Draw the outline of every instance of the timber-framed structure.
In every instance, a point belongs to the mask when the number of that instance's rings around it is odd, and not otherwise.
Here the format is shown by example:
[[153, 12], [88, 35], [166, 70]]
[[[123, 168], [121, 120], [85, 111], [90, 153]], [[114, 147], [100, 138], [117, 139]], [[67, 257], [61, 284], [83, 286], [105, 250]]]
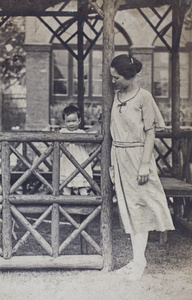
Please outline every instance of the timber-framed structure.
[[[89, 0], [78, 0], [76, 12], [67, 11], [67, 6], [71, 0], [62, 1], [58, 0], [44, 1], [1, 1], [0, 8], [1, 26], [7, 21], [10, 16], [33, 16], [38, 18], [52, 33], [67, 50], [77, 59], [78, 69], [78, 105], [82, 115], [84, 108], [83, 80], [84, 64], [84, 59], [102, 32], [103, 36], [103, 79], [102, 127], [101, 134], [72, 135], [52, 132], [38, 133], [29, 132], [9, 133], [0, 133], [0, 140], [2, 144], [2, 198], [1, 203], [3, 228], [2, 233], [2, 247], [0, 251], [1, 268], [29, 268], [38, 267], [53, 268], [57, 267], [70, 268], [91, 268], [112, 270], [113, 266], [112, 241], [112, 188], [108, 170], [110, 165], [110, 150], [111, 140], [109, 131], [110, 117], [113, 95], [109, 71], [114, 52], [114, 30], [115, 24], [114, 19], [118, 10], [124, 10], [136, 8], [171, 53], [172, 93], [172, 132], [159, 134], [159, 138], [168, 149], [164, 155], [156, 148], [158, 154], [157, 162], [162, 158], [170, 172], [170, 176], [180, 179], [186, 179], [190, 182], [189, 161], [192, 145], [192, 133], [180, 130], [179, 57], [179, 43], [185, 14], [191, 5], [191, 1], [151, 0], [105, 0], [101, 1]], [[82, 173], [89, 182], [93, 192], [93, 196], [64, 196], [59, 193], [78, 172]], [[96, 146], [87, 161], [80, 165], [63, 146], [63, 142], [89, 142]], [[62, 255], [63, 251], [79, 234], [96, 250], [96, 255], [83, 255], [71, 257]], [[30, 233], [48, 254], [42, 259], [38, 257], [22, 257], [23, 262], [14, 254], [27, 240]], [[32, 174], [48, 189], [49, 193], [45, 195], [39, 195], [35, 189], [33, 195], [25, 194], [19, 194], [18, 190]], [[64, 153], [78, 169], [61, 185], [59, 177], [60, 159], [60, 152]], [[100, 220], [101, 236], [101, 246], [84, 230], [88, 225], [98, 214], [101, 214]], [[78, 51], [76, 54], [70, 47], [70, 36], [67, 41], [62, 39], [62, 33], [75, 22], [77, 22], [77, 30], [73, 35], [77, 35], [78, 45]], [[101, 185], [87, 175], [84, 169], [91, 162], [95, 163], [101, 158]], [[35, 230], [48, 215], [51, 215], [51, 242], [49, 243]], [[60, 243], [60, 215], [64, 216], [75, 228], [70, 236]], [[19, 221], [26, 229], [26, 233], [13, 247], [12, 236], [13, 218]], [[10, 165], [11, 153], [25, 166], [25, 171], [13, 181]], [[24, 216], [29, 210], [36, 212], [41, 216], [31, 225]], [[83, 25], [85, 21], [95, 34], [95, 39], [91, 40], [83, 33]], [[149, 8], [158, 18], [158, 23], [154, 25], [144, 12], [143, 8]], [[51, 28], [45, 17], [53, 17], [60, 25], [59, 31]], [[168, 23], [163, 31], [159, 29], [170, 10], [172, 14], [172, 21]], [[81, 224], [77, 223], [70, 214], [78, 213], [86, 215]], [[27, 147], [30, 147], [38, 158], [33, 162], [27, 153]], [[98, 20], [103, 20], [103, 28], [98, 32], [94, 26]], [[165, 38], [165, 34], [172, 27], [172, 38], [170, 44]], [[167, 5], [167, 9], [163, 16], [158, 13], [158, 6]], [[49, 171], [44, 174], [38, 170], [41, 163], [45, 164]], [[59, 17], [70, 16], [73, 18], [63, 23], [60, 22]], [[58, 11], [49, 9], [57, 3], [62, 4]], [[171, 137], [172, 141], [171, 149], [166, 143], [165, 137]], [[172, 152], [172, 167], [165, 158]], [[91, 24], [88, 20], [89, 15], [94, 15], [95, 23]], [[39, 142], [44, 144], [44, 151], [34, 145]], [[22, 155], [16, 148], [22, 143]], [[87, 39], [87, 49], [83, 45], [83, 38]], [[52, 155], [51, 164], [48, 158]]]

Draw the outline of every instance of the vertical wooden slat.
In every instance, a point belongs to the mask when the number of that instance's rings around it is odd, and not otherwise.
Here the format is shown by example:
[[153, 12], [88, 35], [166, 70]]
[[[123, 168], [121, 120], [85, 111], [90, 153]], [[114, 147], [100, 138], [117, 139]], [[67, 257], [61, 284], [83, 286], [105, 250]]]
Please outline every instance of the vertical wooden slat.
[[[59, 253], [59, 205], [56, 203], [54, 203], [52, 209], [52, 214], [51, 233], [52, 249], [52, 253], [53, 257], [58, 257]], [[58, 196], [59, 194], [59, 188], [60, 168], [60, 153], [59, 142], [54, 142], [53, 157], [53, 172], [52, 176], [53, 188], [53, 194], [54, 196]]]
[[3, 195], [2, 212], [3, 226], [2, 230], [3, 238], [3, 254], [4, 258], [8, 259], [11, 258], [12, 254], [12, 223], [10, 205], [9, 200], [10, 180], [10, 150], [8, 142], [2, 142], [2, 183]]
[[113, 268], [112, 241], [112, 187], [109, 175], [110, 159], [111, 139], [109, 130], [110, 126], [110, 115], [112, 104], [113, 98], [113, 94], [111, 81], [110, 74], [110, 66], [114, 53], [114, 17], [115, 11], [114, 4], [114, 0], [111, 1], [105, 0], [103, 2], [104, 17], [103, 24], [103, 87], [103, 94], [102, 117], [102, 132], [104, 135], [102, 146], [101, 165], [101, 178], [102, 200], [101, 225], [102, 248], [104, 259], [104, 269], [111, 271]]
[[[22, 144], [22, 151], [23, 157], [27, 159], [28, 158], [27, 155], [27, 144], [28, 143], [24, 142]], [[23, 193], [26, 194], [27, 192], [27, 185], [25, 181], [22, 185]]]
[[[81, 254], [88, 254], [89, 245], [87, 244], [86, 239], [85, 241], [82, 237], [82, 235], [80, 235], [80, 248]], [[79, 216], [80, 220], [80, 224], [81, 223], [86, 219], [86, 216], [82, 215]], [[90, 228], [88, 224], [87, 228], [86, 232], [88, 233], [86, 234], [90, 234]]]
[[171, 62], [172, 84], [171, 90], [172, 92], [172, 130], [173, 134], [172, 141], [172, 153], [173, 169], [172, 176], [178, 178], [182, 177], [181, 170], [181, 157], [179, 151], [179, 141], [176, 136], [180, 129], [180, 70], [179, 51], [180, 39], [183, 22], [184, 14], [182, 10], [182, 3], [180, 7], [177, 2], [172, 4], [172, 47]]
[[3, 100], [3, 95], [1, 85], [0, 83], [0, 133], [2, 130], [2, 114]]
[[81, 114], [81, 126], [83, 129], [84, 125], [84, 66], [83, 47], [83, 33], [84, 19], [86, 15], [87, 7], [87, 5], [82, 5], [82, 0], [78, 0], [78, 62], [77, 60], [78, 66], [78, 108]]

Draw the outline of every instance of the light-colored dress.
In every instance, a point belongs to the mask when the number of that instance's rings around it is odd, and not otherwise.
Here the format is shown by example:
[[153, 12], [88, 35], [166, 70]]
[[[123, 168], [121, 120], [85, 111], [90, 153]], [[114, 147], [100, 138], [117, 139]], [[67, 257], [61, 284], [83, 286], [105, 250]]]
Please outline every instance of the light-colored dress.
[[169, 211], [165, 194], [158, 176], [154, 156], [152, 155], [150, 162], [150, 170], [149, 179], [147, 183], [143, 185], [138, 185], [137, 174], [143, 153], [146, 131], [155, 126], [158, 129], [163, 129], [165, 125], [159, 110], [151, 94], [144, 89], [140, 89], [136, 97], [126, 102], [122, 106], [117, 98], [117, 94], [115, 94], [111, 115], [111, 121], [112, 149], [111, 153], [112, 159], [112, 166], [111, 170], [113, 174], [119, 210], [123, 225], [126, 233], [138, 233], [155, 230], [159, 231], [172, 230], [174, 229], [171, 216]]
[[[65, 148], [69, 151], [78, 162], [80, 164], [81, 164], [86, 161], [89, 157], [89, 156], [85, 148], [86, 147], [81, 144], [75, 143], [64, 143]], [[62, 152], [60, 160], [60, 178], [61, 182], [62, 182], [73, 173], [76, 168], [69, 160], [63, 152]], [[85, 187], [89, 187], [90, 185], [89, 183], [81, 173], [79, 173], [68, 183], [67, 187], [72, 188], [70, 187], [78, 188]], [[84, 170], [89, 174], [92, 179], [92, 169], [90, 163]], [[72, 132], [65, 128], [63, 128], [59, 131], [62, 133], [72, 133]], [[73, 132], [75, 133], [85, 133], [85, 131], [81, 129], [78, 129]]]

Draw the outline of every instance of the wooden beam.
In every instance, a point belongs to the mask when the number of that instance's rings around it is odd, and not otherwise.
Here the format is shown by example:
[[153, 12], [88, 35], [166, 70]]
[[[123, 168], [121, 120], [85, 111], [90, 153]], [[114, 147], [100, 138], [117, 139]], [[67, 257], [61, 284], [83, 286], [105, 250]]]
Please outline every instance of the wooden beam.
[[[95, 206], [86, 206], [66, 205], [60, 205], [61, 208], [64, 208], [67, 213], [71, 215], [87, 215], [91, 213], [95, 208]], [[17, 210], [22, 213], [26, 214], [27, 212], [28, 216], [30, 214], [42, 214], [48, 207], [48, 205], [27, 205], [17, 205]], [[60, 223], [61, 225], [61, 222]]]
[[81, 0], [77, 0], [78, 10], [77, 29], [77, 43], [78, 51], [77, 55], [78, 79], [78, 108], [80, 112], [81, 116], [81, 125], [80, 123], [81, 128], [84, 128], [84, 95], [85, 91], [84, 82], [84, 20], [87, 19], [87, 15], [88, 9], [87, 5], [85, 4], [82, 5]]
[[[51, 241], [53, 254], [53, 257], [58, 257], [59, 255], [59, 236], [60, 232], [59, 223], [60, 218], [59, 213], [59, 206], [58, 202], [53, 204], [52, 213], [51, 232]], [[53, 157], [53, 174], [52, 178], [53, 182], [53, 195], [55, 196], [59, 196], [59, 187], [60, 181], [59, 183], [60, 175], [60, 151], [59, 142], [54, 142]]]
[[34, 228], [26, 219], [15, 207], [16, 206], [11, 205], [11, 211], [13, 214], [18, 220], [25, 228], [26, 230], [30, 232], [38, 243], [46, 250], [49, 255], [52, 255], [52, 249], [48, 242], [37, 232]]
[[172, 86], [171, 84], [172, 98], [172, 130], [173, 134], [172, 141], [172, 154], [173, 168], [173, 172], [172, 176], [177, 178], [181, 178], [182, 174], [181, 173], [181, 166], [182, 164], [179, 147], [179, 140], [175, 136], [180, 129], [180, 69], [179, 50], [180, 40], [182, 27], [184, 19], [184, 15], [182, 7], [182, 4], [179, 6], [173, 3], [172, 6], [172, 29], [173, 27], [172, 34], [172, 45], [171, 64]]
[[98, 205], [102, 203], [102, 201], [100, 196], [95, 196], [89, 195], [85, 196], [77, 195], [61, 195], [57, 196], [44, 194], [28, 195], [19, 195], [13, 194], [15, 195], [10, 195], [9, 198], [10, 203], [17, 204], [48, 204], [55, 203], [64, 204], [68, 204], [75, 205], [73, 204], [80, 205]]
[[[45, 210], [47, 211], [44, 211], [42, 215], [36, 220], [32, 226], [35, 229], [40, 225], [47, 216], [51, 213], [52, 209], [52, 204], [50, 207]], [[16, 244], [13, 249], [13, 253], [16, 253], [19, 248], [24, 244], [25, 244], [27, 240], [30, 235], [30, 233], [28, 230], [19, 240]]]
[[[80, 233], [85, 240], [90, 244], [91, 244], [93, 248], [98, 252], [96, 253], [103, 254], [101, 253], [101, 249], [100, 247], [89, 235], [86, 231], [82, 230]], [[60, 206], [59, 208], [61, 213], [70, 223], [72, 225], [77, 229], [79, 228], [80, 224], [76, 222], [66, 210], [67, 209], [64, 209]], [[99, 210], [100, 212], [100, 209]]]
[[6, 142], [2, 142], [2, 167], [1, 165], [2, 171], [2, 189], [3, 193], [2, 206], [2, 234], [3, 248], [3, 252], [4, 258], [10, 258], [12, 255], [12, 222], [10, 206], [9, 200], [10, 184], [10, 151], [9, 144]]
[[61, 254], [66, 247], [83, 231], [89, 224], [101, 211], [101, 206], [99, 206], [88, 216], [87, 216], [85, 220], [69, 235], [60, 246], [59, 249], [59, 254]]
[[103, 139], [102, 135], [98, 134], [86, 133], [76, 133], [78, 134], [73, 133], [69, 133], [47, 132], [24, 132], [18, 131], [20, 132], [1, 132], [0, 135], [0, 141], [7, 141], [26, 142], [30, 141], [37, 142], [51, 142], [55, 141], [70, 142], [80, 142], [101, 143]]
[[96, 4], [98, 3], [96, 3], [91, 0], [87, 0], [87, 2], [92, 6], [90, 7], [94, 7], [93, 8], [98, 14], [102, 19], [104, 16], [103, 10]]
[[64, 184], [66, 187], [66, 183], [70, 182], [75, 176], [75, 175], [79, 173], [79, 170], [81, 173], [86, 179], [90, 184], [90, 185], [98, 194], [102, 193], [100, 192], [100, 188], [98, 185], [82, 167], [87, 166], [89, 163], [89, 159], [91, 162], [92, 158], [90, 157], [84, 162], [83, 162], [81, 166], [76, 159], [74, 157], [64, 146], [60, 145], [60, 147], [63, 152], [66, 156], [77, 169], [78, 170], [74, 170], [72, 174], [67, 178], [61, 186], [64, 187]]
[[102, 116], [102, 132], [104, 133], [104, 137], [102, 145], [101, 162], [102, 167], [101, 170], [101, 192], [103, 204], [102, 203], [101, 222], [102, 248], [104, 257], [104, 269], [109, 271], [113, 269], [112, 237], [112, 186], [111, 181], [109, 175], [110, 159], [111, 143], [110, 130], [109, 132], [110, 124], [110, 116], [113, 99], [113, 93], [110, 72], [110, 66], [112, 59], [114, 55], [114, 30], [115, 4], [114, 0], [111, 1], [105, 0], [103, 2], [104, 19], [103, 22], [103, 84], [103, 93]]
[[44, 268], [55, 269], [101, 269], [103, 265], [103, 260], [102, 256], [98, 255], [65, 255], [67, 256], [62, 256], [55, 258], [48, 256], [16, 256], [8, 260], [6, 260], [2, 258], [0, 258], [0, 270], [4, 270], [9, 269], [13, 270], [16, 269], [40, 269]]
[[121, 11], [122, 10], [129, 9], [142, 8], [149, 7], [153, 8], [154, 7], [158, 7], [166, 5], [170, 5], [173, 1], [173, 0], [141, 0], [125, 0], [123, 1], [127, 3], [125, 4], [120, 6]]

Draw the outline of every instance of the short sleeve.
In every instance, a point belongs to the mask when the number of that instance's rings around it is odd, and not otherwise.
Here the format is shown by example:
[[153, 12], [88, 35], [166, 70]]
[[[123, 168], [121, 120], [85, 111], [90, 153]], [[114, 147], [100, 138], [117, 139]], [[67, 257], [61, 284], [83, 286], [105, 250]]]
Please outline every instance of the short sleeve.
[[144, 126], [144, 130], [146, 131], [154, 127], [155, 127], [156, 131], [160, 131], [164, 129], [165, 128], [165, 124], [163, 118], [159, 109], [152, 96], [149, 92], [147, 92], [143, 100], [142, 107], [142, 115]]

